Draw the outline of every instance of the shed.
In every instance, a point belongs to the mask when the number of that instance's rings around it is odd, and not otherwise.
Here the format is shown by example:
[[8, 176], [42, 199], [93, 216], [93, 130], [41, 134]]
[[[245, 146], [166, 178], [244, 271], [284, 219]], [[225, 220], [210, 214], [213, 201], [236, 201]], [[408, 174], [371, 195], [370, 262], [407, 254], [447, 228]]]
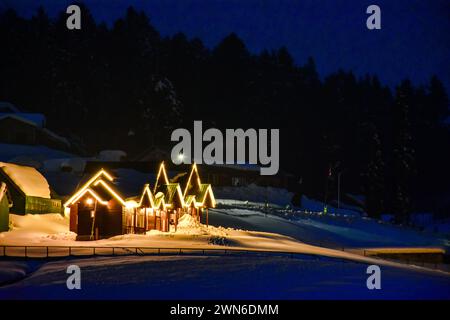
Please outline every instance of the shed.
[[77, 233], [77, 240], [89, 240], [105, 238], [121, 234], [123, 233], [122, 217], [125, 209], [128, 205], [122, 196], [121, 196], [112, 183], [114, 179], [110, 174], [103, 170], [101, 170], [87, 181], [64, 205], [70, 210], [70, 231]]
[[13, 206], [11, 208], [11, 213], [20, 214], [62, 213], [61, 201], [58, 199], [52, 199], [49, 184], [43, 175], [33, 167], [24, 166], [8, 163], [0, 162], [0, 182], [4, 182], [7, 186], [13, 202]]

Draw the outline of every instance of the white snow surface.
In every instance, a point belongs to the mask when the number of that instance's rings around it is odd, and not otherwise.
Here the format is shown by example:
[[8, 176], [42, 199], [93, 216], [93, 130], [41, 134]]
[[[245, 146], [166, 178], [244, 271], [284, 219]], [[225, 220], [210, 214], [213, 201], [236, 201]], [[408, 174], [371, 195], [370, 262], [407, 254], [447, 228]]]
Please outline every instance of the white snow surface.
[[214, 187], [214, 193], [216, 198], [227, 199], [265, 203], [277, 204], [282, 206], [289, 205], [291, 201], [294, 194], [293, 193], [281, 188], [268, 187], [264, 187], [253, 184], [247, 186], [235, 187]]
[[49, 148], [45, 146], [39, 145], [28, 145], [12, 144], [0, 143], [0, 161], [11, 162], [16, 162], [12, 160], [20, 159], [21, 163], [32, 163], [36, 164], [35, 167], [40, 167], [45, 160], [57, 158], [66, 158], [75, 157], [72, 154], [65, 152]]
[[[382, 241], [390, 231], [390, 237], [403, 237], [408, 241], [416, 241], [421, 238], [399, 229], [393, 233], [389, 228], [383, 231], [383, 225], [363, 231], [367, 226], [364, 222], [353, 223], [354, 229], [342, 226], [340, 220], [334, 221], [335, 217], [304, 219], [293, 221], [252, 209], [235, 208], [210, 210], [210, 226], [203, 225], [187, 214], [181, 217], [176, 232], [173, 228], [167, 233], [152, 230], [143, 235], [129, 234], [96, 241], [75, 241], [76, 235], [69, 231], [69, 219], [58, 214], [32, 215], [11, 215], [13, 231], [0, 233], [0, 245], [50, 246], [51, 252], [67, 256], [67, 250], [57, 246], [74, 246], [73, 254], [91, 254], [87, 247], [98, 246], [97, 254], [111, 255], [110, 247], [116, 247], [116, 255], [127, 254], [117, 257], [112, 256], [50, 260], [0, 260], [0, 299], [54, 298], [63, 299], [98, 299], [108, 298], [164, 299], [195, 298], [299, 299], [330, 298], [334, 299], [425, 298], [450, 299], [449, 291], [450, 279], [449, 273], [362, 256], [352, 251], [335, 250], [305, 243], [302, 239], [312, 242], [324, 237], [337, 239], [351, 233], [350, 239], [359, 243], [362, 237], [371, 237], [370, 231], [378, 233], [375, 241]], [[187, 253], [182, 255], [144, 256], [129, 255], [133, 247], [162, 248], [249, 250], [266, 252], [267, 256], [213, 255], [200, 256]], [[60, 277], [69, 264], [78, 264], [83, 270], [83, 290], [67, 290], [65, 284], [67, 277]], [[368, 290], [365, 286], [367, 276], [366, 269], [368, 264], [377, 264], [383, 268], [383, 290]], [[274, 255], [268, 252], [289, 252], [302, 254], [292, 258]], [[28, 248], [29, 255], [37, 252], [46, 248]], [[15, 249], [10, 247], [7, 252], [12, 255]]]
[[43, 175], [36, 170], [35, 168], [26, 166], [22, 166], [10, 163], [0, 162], [0, 166], [5, 172], [24, 193], [28, 196], [32, 196], [46, 198], [50, 199], [50, 189], [49, 185]]
[[0, 202], [1, 202], [3, 198], [6, 194], [6, 184], [4, 182], [0, 182]]

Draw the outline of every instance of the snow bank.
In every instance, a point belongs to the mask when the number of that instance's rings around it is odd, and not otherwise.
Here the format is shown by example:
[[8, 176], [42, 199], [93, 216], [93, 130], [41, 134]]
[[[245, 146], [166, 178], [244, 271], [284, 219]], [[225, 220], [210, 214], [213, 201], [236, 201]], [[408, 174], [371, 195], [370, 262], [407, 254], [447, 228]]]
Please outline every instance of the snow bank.
[[25, 229], [28, 231], [34, 231], [51, 234], [54, 233], [59, 233], [68, 231], [68, 218], [63, 217], [59, 214], [35, 214], [19, 215], [11, 214], [10, 217], [13, 224], [13, 229]]
[[25, 277], [29, 273], [31, 268], [30, 265], [25, 262], [13, 261], [0, 261], [0, 285], [13, 282], [21, 279]]
[[13, 144], [0, 143], [0, 161], [15, 162], [11, 160], [20, 158], [23, 159], [27, 159], [27, 161], [35, 161], [41, 165], [44, 161], [48, 159], [59, 158], [69, 158], [74, 156], [66, 152], [61, 151], [52, 149], [45, 146], [38, 145], [36, 146], [27, 145]]
[[0, 166], [4, 171], [25, 194], [29, 196], [33, 196], [45, 198], [50, 198], [50, 189], [48, 184], [46, 180], [36, 169], [31, 167], [21, 166], [9, 163], [0, 162]]
[[72, 172], [77, 172], [79, 173], [84, 172], [87, 160], [89, 160], [89, 158], [63, 158], [59, 159], [51, 159], [44, 161], [44, 167], [43, 169], [47, 172], [59, 172], [63, 170], [63, 169], [70, 168], [71, 173]]
[[200, 223], [195, 218], [188, 214], [184, 214], [179, 220], [176, 233], [174, 234], [185, 235], [199, 235], [219, 237], [225, 237], [228, 235], [227, 231], [231, 231], [234, 229], [228, 229], [221, 227], [207, 226]]
[[283, 206], [290, 204], [294, 194], [290, 192], [285, 189], [270, 187], [266, 187], [258, 186], [254, 184], [251, 184], [247, 186], [237, 187], [214, 187], [214, 191], [216, 198], [227, 199], [232, 199], [246, 201], [251, 201], [256, 202], [267, 203], [266, 202]]

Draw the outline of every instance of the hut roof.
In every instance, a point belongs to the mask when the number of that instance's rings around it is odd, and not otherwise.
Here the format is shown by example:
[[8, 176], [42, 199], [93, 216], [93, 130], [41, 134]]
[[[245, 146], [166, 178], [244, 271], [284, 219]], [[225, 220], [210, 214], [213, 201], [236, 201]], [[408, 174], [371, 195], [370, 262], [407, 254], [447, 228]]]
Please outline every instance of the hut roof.
[[23, 166], [10, 163], [0, 162], [0, 168], [9, 179], [14, 185], [18, 189], [22, 192], [27, 196], [41, 197], [50, 199], [50, 188], [48, 183], [44, 176], [38, 171], [35, 168], [27, 166]]
[[206, 200], [210, 197], [211, 203], [215, 207], [215, 198], [212, 189], [211, 184], [203, 184], [201, 181], [197, 166], [195, 163], [192, 166], [191, 172], [188, 177], [187, 181], [185, 182], [185, 186], [183, 195], [187, 200], [189, 197], [189, 205], [193, 202], [192, 197], [196, 198], [195, 199], [195, 204], [198, 206], [203, 206]]
[[95, 198], [102, 204], [106, 204], [110, 200], [114, 198], [120, 203], [125, 206], [128, 204], [112, 184], [113, 178], [110, 174], [102, 169], [93, 176], [80, 188], [68, 200], [63, 206], [69, 206], [76, 202], [83, 196], [87, 193], [91, 194]]

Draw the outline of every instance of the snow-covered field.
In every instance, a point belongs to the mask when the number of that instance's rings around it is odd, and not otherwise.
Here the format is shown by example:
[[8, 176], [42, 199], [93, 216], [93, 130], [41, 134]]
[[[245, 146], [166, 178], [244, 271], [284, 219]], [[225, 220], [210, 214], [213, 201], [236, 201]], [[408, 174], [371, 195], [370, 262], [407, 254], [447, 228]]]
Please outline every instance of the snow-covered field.
[[[388, 248], [392, 246], [444, 246], [446, 240], [432, 234], [422, 234], [410, 229], [396, 227], [364, 218], [309, 215], [283, 217], [282, 213], [264, 212], [257, 203], [239, 202], [228, 200], [221, 202], [221, 208], [210, 210], [210, 226], [200, 225], [186, 215], [181, 219], [178, 230], [167, 233], [151, 231], [144, 235], [123, 235], [104, 240], [85, 242], [75, 241], [75, 234], [68, 232], [69, 219], [56, 214], [19, 216], [11, 215], [14, 227], [12, 231], [0, 233], [0, 245], [131, 247], [145, 247], [211, 249], [219, 248], [264, 251], [294, 252], [299, 254], [291, 258], [269, 254], [263, 256], [232, 254], [223, 255], [141, 256], [129, 255], [117, 257], [106, 256], [85, 258], [65, 257], [55, 260], [19, 260], [12, 258], [1, 258], [0, 263], [0, 298], [65, 298], [69, 299], [88, 298], [172, 299], [221, 298], [285, 299], [322, 298], [376, 298], [437, 298], [450, 299], [450, 276], [446, 272], [365, 257], [351, 250], [358, 244]], [[66, 269], [69, 264], [78, 264], [83, 270], [83, 289], [79, 291], [70, 291], [65, 288]], [[366, 289], [366, 267], [371, 264], [380, 265], [383, 272], [383, 290], [373, 291]], [[324, 241], [347, 246], [346, 251], [332, 249], [319, 246]], [[14, 249], [9, 248], [7, 253], [13, 253]]]
[[[297, 258], [269, 257], [199, 256], [152, 256], [140, 257], [129, 256], [125, 257], [99, 257], [87, 259], [68, 259], [25, 266], [32, 272], [21, 281], [0, 288], [0, 299], [450, 299], [450, 277], [438, 274], [424, 274], [410, 270], [382, 266], [381, 290], [368, 290], [366, 284], [367, 276], [366, 271], [367, 265], [344, 260], [319, 257], [302, 256]], [[81, 268], [81, 290], [68, 290], [66, 286], [67, 275], [66, 268], [74, 263]], [[5, 269], [8, 262], [0, 261], [0, 269]], [[16, 264], [16, 268], [19, 272], [23, 266]]]

